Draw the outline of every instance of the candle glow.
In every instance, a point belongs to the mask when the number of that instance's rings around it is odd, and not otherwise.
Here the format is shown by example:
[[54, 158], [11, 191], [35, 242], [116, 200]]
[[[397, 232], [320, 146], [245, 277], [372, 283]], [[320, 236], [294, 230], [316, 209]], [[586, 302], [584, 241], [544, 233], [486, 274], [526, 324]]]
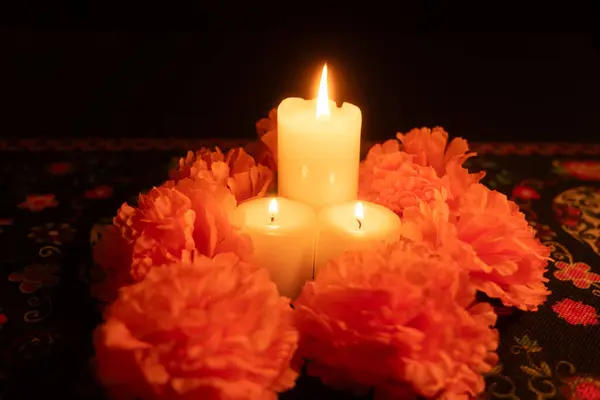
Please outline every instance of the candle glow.
[[[359, 108], [349, 103], [343, 103], [341, 107], [337, 107], [335, 102], [331, 100], [328, 91], [328, 65], [323, 65], [319, 89], [314, 99], [288, 98], [282, 101], [278, 108], [277, 120], [278, 196], [305, 203], [317, 210], [333, 205], [352, 201], [356, 202], [358, 189], [358, 172], [360, 160], [360, 147], [362, 115]], [[353, 217], [351, 209], [349, 217]]]
[[276, 198], [273, 198], [269, 203], [270, 225], [271, 224], [273, 224], [275, 220], [275, 217], [278, 212], [278, 204]]
[[[387, 242], [395, 240], [400, 232], [401, 222], [399, 217], [392, 211], [382, 206], [373, 203], [360, 201], [352, 201], [346, 203], [334, 205], [321, 210], [318, 216], [318, 230], [315, 257], [315, 274], [331, 260], [338, 256], [348, 249], [355, 249], [368, 248], [372, 243], [382, 241]], [[368, 213], [369, 221], [365, 224], [365, 217]]]
[[330, 115], [328, 91], [327, 64], [325, 64], [322, 71], [317, 99], [316, 106], [316, 115], [317, 119], [322, 118], [328, 118]]
[[251, 257], [252, 262], [267, 269], [271, 278], [276, 285], [281, 295], [295, 299], [299, 294], [304, 283], [313, 277], [314, 252], [316, 228], [316, 216], [312, 208], [304, 204], [283, 198], [268, 198], [264, 197], [243, 202], [237, 207], [235, 219], [241, 230], [251, 238], [253, 250]]
[[363, 203], [361, 202], [357, 202], [355, 206], [354, 213], [356, 219], [358, 223], [358, 228], [361, 229], [362, 225], [362, 221], [364, 218], [364, 210]]

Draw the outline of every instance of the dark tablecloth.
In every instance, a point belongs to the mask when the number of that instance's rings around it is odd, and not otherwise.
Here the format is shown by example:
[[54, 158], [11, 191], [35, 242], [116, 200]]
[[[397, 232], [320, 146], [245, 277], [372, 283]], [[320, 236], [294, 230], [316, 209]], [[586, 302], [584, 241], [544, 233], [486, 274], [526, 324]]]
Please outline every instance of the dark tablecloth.
[[[88, 293], [90, 274], [90, 233], [94, 225], [108, 222], [122, 202], [131, 200], [140, 192], [166, 180], [169, 167], [188, 150], [208, 143], [188, 140], [109, 140], [51, 141], [0, 141], [0, 181], [2, 185], [0, 201], [0, 398], [7, 400], [59, 396], [64, 399], [102, 399], [102, 391], [94, 381], [91, 333], [100, 320], [96, 305]], [[519, 203], [530, 221], [538, 230], [541, 240], [554, 249], [547, 274], [552, 293], [537, 313], [523, 313], [499, 307], [500, 353], [501, 364], [486, 377], [488, 390], [483, 398], [514, 399], [600, 399], [600, 257], [600, 145], [532, 144], [475, 144], [473, 148], [481, 154], [472, 163], [472, 167], [487, 169], [486, 185], [505, 193]], [[315, 380], [301, 377], [297, 389], [282, 396], [287, 399], [351, 398], [324, 388]]]

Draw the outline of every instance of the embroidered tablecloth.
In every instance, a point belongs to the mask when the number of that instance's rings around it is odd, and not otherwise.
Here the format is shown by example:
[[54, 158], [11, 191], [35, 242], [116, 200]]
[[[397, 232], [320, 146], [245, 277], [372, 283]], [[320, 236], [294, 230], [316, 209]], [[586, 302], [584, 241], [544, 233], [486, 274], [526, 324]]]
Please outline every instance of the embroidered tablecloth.
[[[109, 222], [120, 204], [135, 198], [137, 194], [167, 179], [168, 170], [185, 151], [211, 143], [189, 140], [34, 140], [0, 141], [0, 181], [2, 185], [0, 203], [0, 398], [5, 400], [60, 396], [65, 399], [103, 399], [102, 389], [94, 381], [91, 335], [100, 318], [96, 305], [88, 293], [91, 269], [90, 236], [93, 226]], [[486, 376], [487, 392], [481, 398], [498, 399], [600, 399], [600, 145], [548, 144], [474, 144], [472, 148], [480, 154], [471, 164], [472, 168], [488, 170], [484, 181], [489, 187], [501, 191], [518, 203], [543, 242], [552, 248], [553, 263], [549, 265], [547, 276], [552, 294], [537, 313], [523, 313], [499, 307], [500, 364]], [[286, 399], [343, 399], [351, 396], [326, 389], [313, 379], [301, 378], [296, 389], [281, 396]], [[242, 144], [230, 142], [226, 146]]]

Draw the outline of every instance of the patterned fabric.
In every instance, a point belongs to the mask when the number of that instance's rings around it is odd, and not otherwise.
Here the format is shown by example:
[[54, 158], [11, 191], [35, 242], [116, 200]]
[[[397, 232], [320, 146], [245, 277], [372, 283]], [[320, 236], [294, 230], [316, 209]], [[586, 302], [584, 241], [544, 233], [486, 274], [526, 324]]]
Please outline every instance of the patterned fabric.
[[[0, 180], [3, 184], [0, 201], [0, 399], [27, 399], [54, 396], [70, 399], [103, 399], [102, 389], [94, 381], [91, 333], [101, 319], [97, 306], [88, 295], [89, 282], [95, 278], [90, 257], [90, 240], [94, 242], [96, 228], [108, 222], [122, 202], [132, 200], [137, 194], [167, 179], [168, 170], [187, 149], [213, 143], [184, 140], [94, 140], [54, 141], [28, 140], [0, 141]], [[547, 276], [553, 293], [537, 313], [522, 313], [499, 306], [501, 341], [499, 352], [501, 363], [487, 375], [487, 392], [481, 399], [600, 399], [600, 146], [553, 144], [480, 144], [472, 147], [481, 154], [471, 163], [473, 168], [488, 170], [485, 184], [506, 194], [519, 204], [543, 242], [552, 248], [552, 259]], [[296, 390], [280, 396], [286, 399], [343, 399], [352, 397], [323, 387], [314, 380], [302, 377]], [[241, 144], [231, 142], [220, 144], [225, 147]]]

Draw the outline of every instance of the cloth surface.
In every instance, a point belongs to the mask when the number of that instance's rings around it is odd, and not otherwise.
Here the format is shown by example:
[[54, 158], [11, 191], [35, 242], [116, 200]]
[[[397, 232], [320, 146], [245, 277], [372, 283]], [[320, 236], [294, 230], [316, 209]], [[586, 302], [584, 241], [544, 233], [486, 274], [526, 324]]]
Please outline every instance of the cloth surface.
[[[89, 295], [91, 263], [90, 243], [98, 226], [108, 223], [123, 201], [132, 201], [138, 193], [167, 180], [168, 170], [186, 150], [212, 144], [204, 140], [142, 140], [0, 141], [0, 266], [0, 400], [31, 399], [41, 396], [58, 396], [69, 399], [104, 399], [102, 391], [94, 379], [91, 333], [100, 320], [96, 305]], [[485, 183], [516, 201], [538, 231], [540, 239], [554, 250], [547, 274], [552, 293], [537, 313], [524, 313], [499, 307], [500, 364], [486, 376], [487, 392], [481, 398], [498, 399], [600, 399], [600, 145], [548, 144], [474, 144], [473, 149], [481, 154], [470, 164], [474, 169], [486, 169]], [[293, 391], [280, 395], [285, 399], [350, 399], [354, 397], [327, 389], [313, 379], [302, 377]], [[241, 143], [219, 143], [223, 148]]]

